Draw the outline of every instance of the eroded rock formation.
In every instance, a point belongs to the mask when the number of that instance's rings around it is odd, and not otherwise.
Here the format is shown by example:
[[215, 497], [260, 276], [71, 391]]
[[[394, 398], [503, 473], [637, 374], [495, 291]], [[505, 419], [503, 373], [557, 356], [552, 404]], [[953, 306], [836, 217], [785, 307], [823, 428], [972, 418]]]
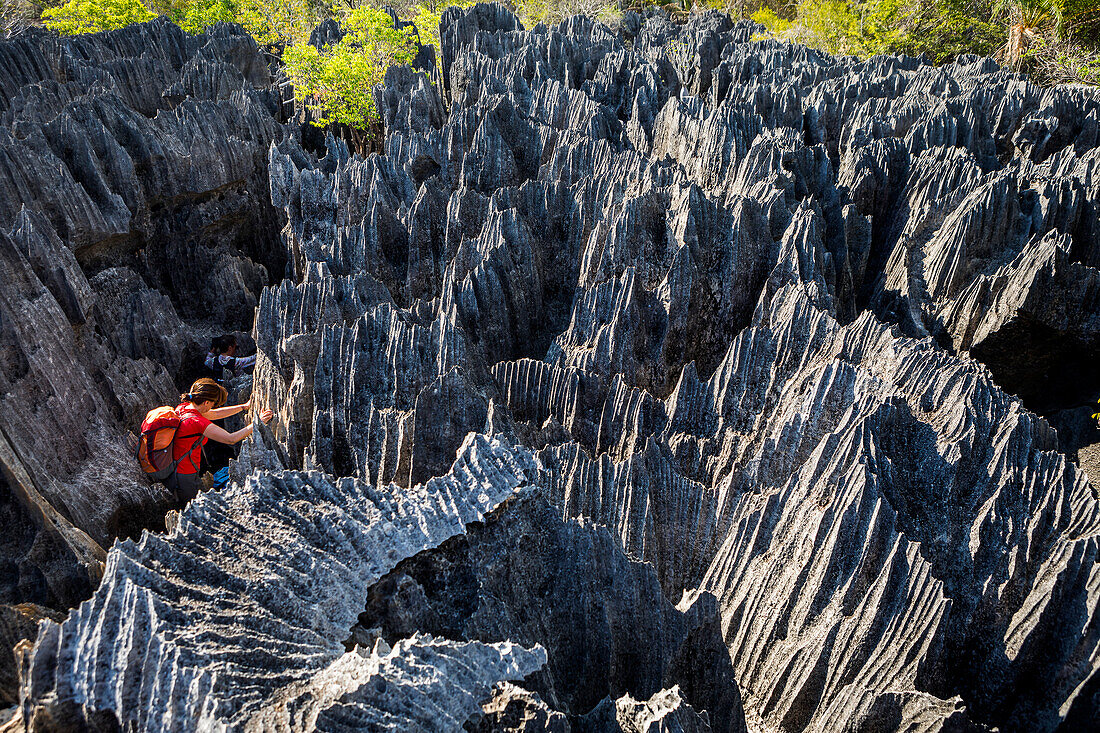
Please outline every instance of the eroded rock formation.
[[706, 711], [715, 730], [743, 730], [740, 696], [719, 626], [717, 609], [712, 596], [685, 597], [677, 607], [663, 596], [653, 568], [628, 560], [604, 528], [562, 520], [541, 495], [525, 496], [438, 550], [422, 553], [400, 564], [368, 591], [365, 613], [360, 614], [356, 634], [376, 628], [390, 644], [419, 631], [451, 638], [514, 642], [545, 647], [549, 659], [546, 670], [527, 680], [531, 690], [554, 709], [578, 718], [602, 704], [630, 694], [645, 699], [679, 685], [680, 696], [697, 709]]
[[[1021, 729], [1055, 727], [1071, 706], [1094, 704], [1082, 688], [1097, 666], [1093, 564], [1098, 532], [1095, 492], [1066, 454], [1091, 440], [1082, 415], [1097, 383], [1066, 378], [1097, 354], [1094, 326], [1099, 96], [1081, 89], [1040, 90], [976, 57], [937, 69], [914, 59], [835, 59], [806, 49], [748, 39], [753, 29], [710, 14], [677, 27], [656, 16], [615, 33], [582, 18], [527, 33], [500, 7], [450, 13], [442, 35], [452, 108], [421, 77], [396, 69], [379, 97], [387, 125], [386, 156], [360, 160], [334, 142], [323, 160], [308, 159], [289, 140], [272, 155], [273, 198], [287, 213], [287, 236], [301, 283], [265, 295], [258, 327], [278, 335], [264, 346], [263, 389], [281, 410], [279, 429], [296, 461], [375, 482], [415, 483], [445, 464], [462, 433], [486, 422], [538, 450], [547, 492], [565, 517], [590, 518], [608, 527], [629, 555], [652, 562], [668, 598], [700, 587], [718, 596], [724, 634], [749, 711], [769, 727], [791, 730], [959, 721]], [[308, 362], [294, 347], [297, 332], [309, 337]], [[1028, 407], [1055, 420], [1057, 433]]]
[[[372, 722], [403, 730], [452, 730], [472, 714], [497, 680], [522, 678], [545, 662], [545, 652], [505, 642], [494, 646], [451, 642], [415, 635], [388, 648], [346, 652], [342, 643], [362, 606], [368, 586], [404, 559], [454, 536], [532, 480], [536, 465], [529, 455], [483, 437], [471, 436], [451, 472], [413, 490], [379, 489], [350, 478], [334, 480], [317, 473], [274, 473], [253, 477], [222, 494], [207, 494], [190, 507], [172, 533], [116, 544], [98, 593], [61, 624], [48, 626], [39, 639], [24, 673], [23, 719], [31, 728], [49, 730], [109, 729], [114, 725], [153, 731], [219, 728], [361, 730]], [[236, 558], [228, 565], [222, 552], [231, 552]]]
[[[584, 17], [528, 31], [501, 5], [448, 10], [441, 25], [443, 86], [408, 68], [391, 69], [375, 97], [385, 124], [384, 154], [360, 158], [331, 136], [319, 158], [290, 136], [270, 136], [266, 156], [272, 205], [283, 213], [288, 279], [260, 294], [254, 331], [260, 355], [253, 398], [278, 414], [241, 454], [230, 490], [195, 501], [172, 532], [114, 546], [97, 594], [62, 624], [47, 623], [24, 661], [19, 713], [30, 728], [64, 724], [165, 730], [185, 720], [236, 729], [348, 730], [363, 725], [479, 730], [1074, 730], [1100, 716], [1100, 504], [1076, 452], [1098, 440], [1086, 416], [1097, 389], [1100, 168], [1100, 94], [1080, 88], [1038, 89], [986, 59], [965, 57], [938, 69], [912, 58], [844, 59], [752, 36], [756, 28], [710, 12], [682, 24], [629, 14], [614, 31]], [[101, 295], [132, 289], [129, 272], [88, 285]], [[165, 348], [151, 338], [133, 337], [133, 348]]]

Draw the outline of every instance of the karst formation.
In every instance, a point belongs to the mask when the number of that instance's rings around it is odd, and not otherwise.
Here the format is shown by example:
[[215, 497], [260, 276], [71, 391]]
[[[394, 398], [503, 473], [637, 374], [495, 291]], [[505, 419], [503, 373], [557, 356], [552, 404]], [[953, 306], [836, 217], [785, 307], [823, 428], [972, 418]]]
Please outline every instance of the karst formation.
[[[373, 94], [385, 129], [380, 154], [355, 155], [337, 132], [310, 127], [294, 109], [276, 62], [234, 25], [191, 37], [166, 20], [70, 39], [35, 30], [0, 45], [0, 642], [0, 730], [9, 731], [488, 731], [620, 732], [1093, 730], [1100, 718], [1100, 500], [1089, 471], [1100, 471], [1100, 434], [1092, 418], [1100, 382], [1100, 91], [1081, 87], [1039, 88], [988, 59], [968, 56], [938, 68], [916, 57], [839, 57], [757, 36], [758, 26], [709, 11], [677, 24], [661, 13], [627, 14], [615, 29], [581, 16], [528, 30], [505, 6], [484, 4], [443, 14], [440, 50], [424, 49], [419, 69], [394, 66]], [[235, 331], [259, 354], [250, 394], [277, 416], [240, 449], [229, 485], [169, 514], [166, 489], [143, 479], [124, 442], [147, 409], [172, 400], [212, 333]]]

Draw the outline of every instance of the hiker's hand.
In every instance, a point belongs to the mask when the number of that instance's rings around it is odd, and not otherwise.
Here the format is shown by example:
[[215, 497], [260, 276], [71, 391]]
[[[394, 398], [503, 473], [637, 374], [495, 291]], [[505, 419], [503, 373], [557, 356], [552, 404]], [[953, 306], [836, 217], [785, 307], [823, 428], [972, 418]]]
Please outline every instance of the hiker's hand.
[[260, 414], [260, 420], [266, 425], [273, 417], [273, 411], [264, 409]]
[[247, 412], [247, 411], [251, 410], [251, 398], [248, 398], [250, 399], [241, 405], [242, 410]]

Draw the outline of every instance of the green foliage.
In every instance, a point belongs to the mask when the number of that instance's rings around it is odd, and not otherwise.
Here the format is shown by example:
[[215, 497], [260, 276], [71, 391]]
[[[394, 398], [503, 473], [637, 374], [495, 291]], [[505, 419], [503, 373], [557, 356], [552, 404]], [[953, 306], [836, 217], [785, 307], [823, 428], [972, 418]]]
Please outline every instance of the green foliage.
[[140, 0], [70, 0], [63, 5], [45, 10], [42, 15], [45, 25], [63, 35], [70, 35], [116, 29], [136, 23], [149, 21], [156, 17]]
[[798, 15], [801, 27], [813, 45], [834, 54], [857, 53], [863, 45], [859, 36], [859, 16], [842, 0], [805, 0], [799, 4]]
[[179, 8], [173, 16], [176, 23], [186, 31], [193, 34], [199, 34], [209, 27], [219, 22], [235, 22], [237, 15], [236, 3], [231, 0], [195, 0]]
[[1038, 37], [1020, 60], [1020, 65], [1028, 70], [1032, 77], [1040, 83], [1049, 85], [1068, 83], [1076, 83], [1100, 86], [1100, 53], [1071, 40], [1063, 40]]
[[371, 96], [373, 86], [382, 81], [381, 69], [367, 55], [341, 44], [322, 52], [306, 43], [288, 48], [284, 55], [288, 77], [294, 82], [296, 99], [314, 111], [316, 124], [335, 122], [365, 129], [376, 114]]
[[184, 30], [196, 34], [219, 22], [232, 22], [240, 24], [261, 46], [280, 47], [307, 41], [317, 16], [307, 0], [189, 0], [169, 13]]
[[892, 52], [898, 48], [905, 35], [900, 29], [903, 14], [898, 0], [880, 0], [876, 2], [864, 2], [854, 6], [840, 0], [807, 0], [799, 5], [801, 13], [816, 21], [809, 24], [810, 31], [825, 38], [830, 37], [836, 38], [836, 52], [867, 56]]
[[1060, 34], [1063, 24], [1060, 0], [998, 0], [994, 10], [1008, 22], [1007, 41], [998, 55], [1014, 68], [1020, 68], [1024, 58], [1039, 39], [1046, 35]]
[[1027, 72], [1036, 81], [1042, 84], [1077, 83], [1100, 85], [1100, 2], [1081, 0], [998, 0], [996, 8], [999, 18], [1006, 27], [1006, 40], [997, 53], [998, 58], [1014, 69]]
[[948, 63], [964, 53], [995, 57], [1012, 68], [1027, 72], [1040, 85], [1070, 82], [1100, 84], [1100, 0], [904, 0], [803, 0], [787, 13], [768, 2], [751, 16], [767, 28], [770, 35], [838, 53], [853, 53], [863, 57], [881, 53], [924, 54], [937, 64]]
[[438, 50], [440, 46], [439, 28], [443, 12], [450, 7], [468, 8], [473, 6], [477, 0], [445, 0], [441, 2], [433, 0], [421, 1], [411, 6], [404, 16], [410, 19], [416, 26], [421, 44], [431, 44]]
[[994, 7], [996, 12], [1005, 16], [1010, 24], [1036, 30], [1061, 28], [1064, 19], [1063, 14], [1063, 0], [998, 0]]
[[909, 17], [907, 35], [899, 50], [912, 55], [925, 54], [936, 64], [948, 63], [963, 54], [992, 55], [1002, 43], [1003, 29], [989, 20], [993, 16], [992, 3], [988, 0], [947, 0], [940, 2], [926, 2], [917, 4]]
[[38, 20], [43, 8], [32, 3], [28, 0], [0, 0], [0, 40], [10, 38], [21, 33], [33, 25]]
[[778, 37], [786, 37], [791, 30], [792, 22], [779, 16], [775, 11], [768, 7], [763, 7], [749, 16], [753, 21], [765, 27], [769, 33]]
[[238, 7], [235, 21], [254, 37], [260, 45], [272, 46], [306, 42], [316, 22], [316, 16], [307, 0], [237, 0]]
[[[1095, 84], [1097, 64], [1096, 44], [1100, 39], [1100, 3], [1091, 0], [841, 0], [803, 0], [787, 15], [766, 5], [751, 16], [768, 29], [769, 35], [829, 51], [866, 57], [883, 53], [926, 54], [934, 63], [946, 63], [965, 53], [996, 55], [1011, 67], [1029, 71], [1040, 84], [1071, 80]], [[1092, 38], [1092, 42], [1068, 41], [1070, 35], [1077, 39]]]
[[1065, 36], [1073, 41], [1084, 44], [1091, 44], [1094, 48], [1100, 45], [1100, 3], [1096, 0], [1064, 0], [1062, 10]]
[[389, 14], [376, 8], [362, 6], [352, 11], [343, 21], [342, 26], [347, 35], [337, 44], [320, 50], [308, 44], [297, 44], [287, 49], [284, 54], [287, 75], [294, 85], [296, 100], [314, 112], [315, 124], [341, 123], [363, 131], [379, 119], [372, 95], [373, 87], [383, 82], [386, 69], [392, 65], [410, 62], [418, 49], [412, 28], [396, 30]]
[[439, 27], [442, 14], [450, 7], [470, 8], [480, 0], [330, 0], [332, 16], [340, 20], [347, 18], [358, 8], [365, 5], [380, 9], [392, 8], [402, 20], [414, 22], [418, 37], [421, 44], [430, 44], [439, 49]]
[[834, 54], [852, 54], [864, 57], [885, 53], [894, 53], [905, 46], [907, 37], [904, 27], [912, 6], [897, 0], [868, 0], [861, 2], [846, 2], [842, 0], [803, 0], [797, 5], [794, 17], [789, 20], [781, 17], [770, 8], [764, 7], [752, 15], [753, 20], [765, 26], [773, 36], [822, 49]]
[[392, 63], [407, 63], [416, 53], [416, 43], [414, 31], [410, 28], [396, 29], [392, 17], [384, 10], [369, 6], [362, 6], [353, 10], [343, 21], [341, 25], [347, 34], [341, 44], [350, 43], [359, 48], [365, 53], [375, 53], [380, 58], [390, 59]]

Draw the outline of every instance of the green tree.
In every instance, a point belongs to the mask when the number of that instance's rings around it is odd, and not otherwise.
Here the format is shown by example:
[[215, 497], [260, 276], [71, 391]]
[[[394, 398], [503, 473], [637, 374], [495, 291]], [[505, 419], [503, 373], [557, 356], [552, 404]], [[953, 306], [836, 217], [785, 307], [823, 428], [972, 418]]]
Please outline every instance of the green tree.
[[943, 0], [936, 2], [925, 1], [916, 4], [908, 19], [905, 38], [900, 50], [913, 55], [925, 54], [937, 64], [949, 62], [963, 54], [993, 55], [1001, 43], [1002, 29], [991, 20], [994, 14], [992, 0]]
[[791, 31], [792, 21], [780, 16], [772, 8], [764, 6], [759, 9], [750, 15], [751, 19], [757, 23], [764, 26], [770, 34], [780, 38], [786, 38]]
[[297, 44], [286, 49], [283, 57], [288, 77], [294, 85], [296, 100], [312, 111], [317, 125], [340, 123], [352, 128], [353, 145], [362, 151], [369, 140], [368, 129], [379, 120], [372, 93], [374, 87], [383, 82], [386, 70], [392, 65], [407, 63], [415, 56], [417, 45], [413, 28], [396, 29], [390, 14], [366, 5], [352, 11], [341, 25], [347, 34], [340, 42], [320, 50], [309, 44]]
[[912, 4], [904, 4], [899, 0], [873, 0], [851, 3], [844, 0], [803, 0], [797, 4], [793, 20], [784, 19], [767, 6], [762, 8], [751, 16], [778, 37], [822, 49], [834, 54], [851, 54], [865, 57], [877, 54], [895, 52], [905, 45], [906, 35], [904, 28], [907, 16], [911, 12]]
[[171, 15], [184, 30], [196, 34], [219, 22], [233, 22], [239, 24], [262, 46], [283, 48], [294, 43], [301, 43], [307, 40], [316, 20], [316, 14], [307, 0], [190, 0], [177, 7]]
[[70, 0], [63, 5], [45, 10], [41, 15], [45, 25], [63, 35], [70, 35], [117, 29], [136, 23], [146, 22], [156, 17], [140, 0]]
[[965, 53], [995, 55], [1012, 68], [1027, 72], [1040, 84], [1072, 82], [1100, 84], [1100, 4], [1095, 0], [904, 0], [802, 0], [792, 10], [777, 12], [769, 2], [751, 16], [767, 28], [770, 35], [837, 53], [850, 53], [864, 57], [881, 53], [927, 54], [935, 63], [946, 63]]
[[1090, 45], [1094, 48], [1100, 47], [1100, 3], [1096, 0], [1064, 0], [1062, 10], [1066, 35], [1078, 42]]
[[295, 43], [306, 43], [317, 20], [316, 14], [307, 0], [235, 0], [238, 4], [236, 20], [260, 45], [285, 47]]
[[[611, 2], [607, 0], [513, 0], [514, 11], [526, 28], [530, 29], [541, 23], [552, 26], [574, 15], [586, 15], [608, 25], [614, 25], [621, 17], [621, 8], [630, 2]], [[659, 4], [673, 14], [679, 13], [677, 8], [685, 2], [690, 11], [690, 0], [643, 0], [643, 4]]]
[[221, 22], [236, 22], [237, 14], [237, 4], [232, 0], [195, 0], [184, 4], [175, 11], [173, 17], [177, 24], [186, 31], [193, 34], [198, 34], [203, 32], [209, 27]]
[[436, 48], [438, 54], [440, 43], [439, 29], [442, 15], [445, 10], [451, 7], [468, 8], [474, 4], [475, 0], [423, 0], [412, 5], [407, 12], [407, 17], [415, 24], [422, 45], [431, 44]]
[[1028, 72], [1032, 78], [1042, 84], [1081, 83], [1100, 85], [1100, 6], [1093, 0], [997, 0], [998, 17], [1004, 22], [1006, 41], [997, 54], [1011, 68]]

